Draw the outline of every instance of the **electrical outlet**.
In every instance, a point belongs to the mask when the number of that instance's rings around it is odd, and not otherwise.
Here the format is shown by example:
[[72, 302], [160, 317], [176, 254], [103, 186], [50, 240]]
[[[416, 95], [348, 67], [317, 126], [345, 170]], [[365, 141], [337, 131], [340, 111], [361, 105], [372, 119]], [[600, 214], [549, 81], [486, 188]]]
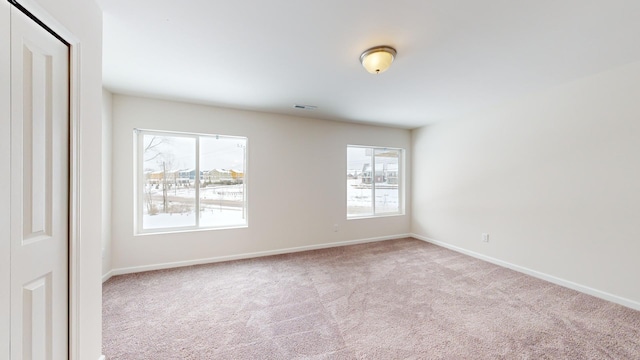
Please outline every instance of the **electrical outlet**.
[[489, 241], [489, 234], [487, 233], [482, 233], [482, 242], [484, 242], [488, 243]]
[[339, 230], [339, 226], [338, 224], [334, 224], [334, 232], [338, 232]]

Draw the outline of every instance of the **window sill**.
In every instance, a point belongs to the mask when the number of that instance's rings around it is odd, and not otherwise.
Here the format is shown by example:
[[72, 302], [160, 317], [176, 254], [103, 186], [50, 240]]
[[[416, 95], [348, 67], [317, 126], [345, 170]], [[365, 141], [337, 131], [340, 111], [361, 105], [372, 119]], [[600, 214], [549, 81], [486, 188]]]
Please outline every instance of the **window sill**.
[[394, 217], [399, 216], [403, 216], [406, 214], [404, 213], [389, 213], [387, 214], [372, 215], [352, 216], [347, 216], [347, 220], [372, 219], [377, 218]]
[[248, 224], [246, 225], [242, 225], [223, 227], [192, 228], [169, 229], [147, 230], [140, 232], [134, 233], [134, 236], [161, 235], [172, 234], [179, 234], [199, 232], [213, 231], [222, 230], [228, 230], [248, 228]]

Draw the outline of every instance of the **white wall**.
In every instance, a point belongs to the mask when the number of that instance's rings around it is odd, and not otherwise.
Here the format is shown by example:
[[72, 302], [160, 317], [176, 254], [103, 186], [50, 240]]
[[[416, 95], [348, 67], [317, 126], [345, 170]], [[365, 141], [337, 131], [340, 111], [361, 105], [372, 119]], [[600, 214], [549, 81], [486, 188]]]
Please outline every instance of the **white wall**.
[[[372, 219], [346, 220], [346, 144], [374, 145], [405, 148], [408, 162], [411, 137], [408, 130], [351, 124], [255, 112], [226, 109], [184, 103], [147, 99], [113, 94], [113, 203], [112, 266], [115, 273], [152, 268], [162, 264], [232, 256], [345, 241], [405, 235], [410, 231], [410, 202], [407, 202], [407, 215]], [[133, 128], [248, 136], [248, 228], [154, 235], [134, 236]], [[333, 232], [333, 224], [339, 224], [339, 232]]]
[[[441, 123], [413, 130], [413, 195], [412, 232], [423, 237], [571, 282], [627, 305], [640, 308], [640, 225], [640, 62], [587, 78], [455, 121]], [[490, 243], [482, 243], [480, 235], [485, 232], [490, 234]]]
[[102, 197], [102, 240], [101, 244], [102, 248], [102, 274], [107, 274], [111, 269], [111, 214], [112, 208], [111, 204], [112, 190], [112, 185], [111, 181], [112, 175], [112, 104], [112, 93], [103, 88], [102, 95], [102, 187], [101, 191]]
[[101, 153], [102, 129], [101, 125], [102, 53], [102, 12], [93, 0], [20, 0], [21, 3], [56, 31], [66, 34], [71, 33], [79, 43], [79, 62], [77, 70], [81, 81], [73, 86], [80, 95], [77, 108], [79, 116], [80, 156], [79, 212], [77, 218], [80, 222], [77, 237], [79, 244], [74, 250], [79, 260], [79, 283], [78, 294], [72, 294], [78, 301], [77, 305], [79, 314], [76, 324], [72, 325], [78, 336], [78, 344], [74, 340], [71, 345], [77, 352], [77, 359], [97, 360], [101, 354], [101, 261], [100, 257], [101, 241], [101, 193], [95, 189], [101, 189]]

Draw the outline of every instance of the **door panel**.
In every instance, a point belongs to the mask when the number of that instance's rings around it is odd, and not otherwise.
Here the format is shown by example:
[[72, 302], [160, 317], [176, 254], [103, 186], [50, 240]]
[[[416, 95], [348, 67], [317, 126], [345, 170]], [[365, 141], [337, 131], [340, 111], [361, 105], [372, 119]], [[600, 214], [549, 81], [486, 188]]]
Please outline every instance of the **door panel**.
[[12, 7], [11, 12], [11, 261], [11, 359], [66, 359], [68, 354], [68, 164], [68, 122], [68, 47], [19, 11]]
[[48, 359], [52, 357], [46, 355], [51, 353], [52, 326], [51, 322], [52, 304], [51, 273], [50, 273], [29, 283], [24, 286], [23, 297], [23, 316], [22, 320], [23, 332], [23, 359]]
[[51, 135], [52, 115], [48, 100], [52, 95], [52, 56], [43, 51], [25, 42], [23, 46], [23, 74], [25, 90], [23, 100], [22, 133], [23, 151], [22, 155], [23, 183], [23, 245], [40, 240], [48, 240], [51, 236], [51, 219], [52, 215], [51, 202], [51, 166], [52, 162]]

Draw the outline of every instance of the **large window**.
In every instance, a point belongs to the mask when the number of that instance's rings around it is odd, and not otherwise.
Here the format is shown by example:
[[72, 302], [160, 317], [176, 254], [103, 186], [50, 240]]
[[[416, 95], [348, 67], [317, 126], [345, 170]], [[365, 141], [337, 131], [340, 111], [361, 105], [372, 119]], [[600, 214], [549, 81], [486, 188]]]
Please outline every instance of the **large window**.
[[243, 137], [162, 132], [156, 131], [136, 130], [137, 146], [137, 223], [136, 228], [138, 233], [175, 231], [194, 229], [247, 226], [246, 178], [246, 153], [247, 139]]
[[356, 146], [348, 145], [347, 150], [347, 218], [378, 216], [383, 215], [397, 215], [403, 213], [402, 195], [403, 149]]

